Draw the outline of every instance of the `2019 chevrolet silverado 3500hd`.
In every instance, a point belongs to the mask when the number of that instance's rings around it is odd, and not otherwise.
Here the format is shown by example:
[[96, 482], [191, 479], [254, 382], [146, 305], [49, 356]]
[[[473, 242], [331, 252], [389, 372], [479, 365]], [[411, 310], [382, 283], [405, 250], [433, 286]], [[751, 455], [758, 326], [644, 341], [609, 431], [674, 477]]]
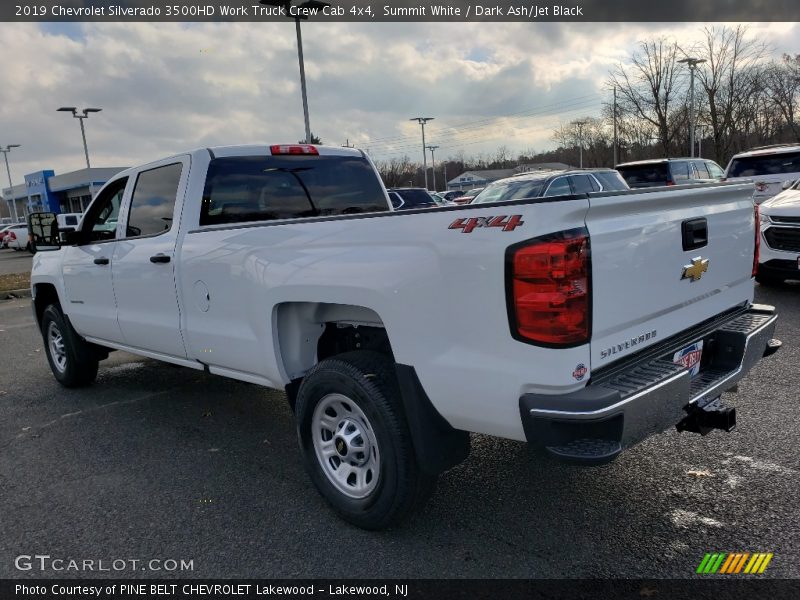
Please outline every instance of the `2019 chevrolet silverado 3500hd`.
[[37, 249], [32, 270], [33, 304], [53, 374], [65, 387], [91, 384], [100, 360], [116, 349], [273, 388], [284, 388], [295, 413], [302, 456], [315, 487], [341, 516], [362, 528], [379, 529], [397, 522], [430, 495], [438, 475], [467, 457], [470, 431], [526, 441], [559, 457], [588, 464], [606, 462], [643, 438], [671, 427], [705, 433], [714, 428], [732, 429], [736, 415], [718, 399], [779, 343], [772, 340], [776, 319], [772, 306], [753, 305], [753, 270], [759, 258], [751, 183], [700, 185], [638, 191], [593, 193], [394, 212], [371, 160], [359, 150], [306, 145], [251, 146], [203, 148], [124, 171], [103, 186], [75, 231], [59, 233], [54, 216], [41, 212], [30, 224]]

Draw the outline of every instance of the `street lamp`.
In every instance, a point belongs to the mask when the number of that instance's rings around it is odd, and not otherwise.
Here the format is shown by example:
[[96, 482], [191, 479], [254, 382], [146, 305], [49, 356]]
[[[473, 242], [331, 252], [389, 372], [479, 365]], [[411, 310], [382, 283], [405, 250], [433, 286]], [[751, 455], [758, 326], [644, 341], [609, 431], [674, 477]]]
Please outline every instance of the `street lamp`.
[[574, 121], [573, 125], [577, 126], [578, 130], [579, 140], [579, 168], [583, 168], [582, 158], [583, 142], [583, 127], [588, 122], [584, 121]]
[[308, 19], [307, 13], [314, 14], [330, 4], [319, 0], [307, 0], [296, 7], [300, 10], [294, 15], [290, 15], [291, 0], [260, 0], [260, 4], [275, 7], [284, 7], [286, 17], [294, 19], [296, 27], [296, 31], [302, 98], [305, 128], [305, 143], [311, 143], [311, 134], [308, 105], [301, 32], [300, 21]]
[[423, 162], [423, 166], [425, 186], [426, 190], [428, 189], [427, 166], [426, 154], [425, 131], [425, 124], [429, 121], [435, 120], [431, 117], [415, 117], [408, 120], [413, 121], [417, 121], [421, 125], [422, 135]]
[[426, 148], [431, 151], [432, 161], [432, 180], [433, 190], [435, 193], [436, 189], [435, 166], [435, 158], [434, 151], [440, 147], [437, 145], [430, 145]]
[[687, 57], [677, 62], [687, 64], [690, 70], [690, 113], [689, 117], [690, 123], [690, 157], [694, 157], [695, 124], [694, 113], [694, 78], [697, 65], [707, 62], [706, 59], [700, 59], [691, 57]]
[[56, 110], [58, 111], [67, 112], [71, 112], [74, 118], [79, 118], [87, 167], [91, 169], [90, 164], [88, 149], [85, 132], [84, 119], [87, 119], [90, 113], [96, 113], [103, 110], [100, 108], [86, 108], [82, 109], [82, 114], [78, 114], [78, 109], [75, 107], [62, 107]]
[[13, 213], [14, 223], [18, 222], [18, 215], [16, 205], [16, 203], [13, 192], [13, 187], [9, 164], [8, 155], [12, 148], [18, 148], [22, 146], [19, 144], [10, 144], [3, 148], [0, 145], [0, 152], [4, 153], [5, 163], [8, 177], [11, 199], [6, 199], [9, 203], [9, 216], [12, 212], [11, 208], [13, 207]]

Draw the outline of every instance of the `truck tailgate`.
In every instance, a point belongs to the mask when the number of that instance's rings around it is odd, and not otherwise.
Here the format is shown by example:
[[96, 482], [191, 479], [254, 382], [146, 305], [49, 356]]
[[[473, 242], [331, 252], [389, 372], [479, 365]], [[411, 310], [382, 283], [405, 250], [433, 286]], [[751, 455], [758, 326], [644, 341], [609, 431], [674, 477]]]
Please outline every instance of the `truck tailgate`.
[[[591, 198], [586, 223], [591, 241], [593, 302], [591, 356], [593, 370], [603, 367], [623, 357], [687, 329], [725, 311], [752, 299], [753, 284], [751, 279], [754, 249], [754, 214], [751, 184], [720, 184], [690, 186]], [[706, 226], [707, 242], [703, 244], [703, 218]], [[684, 229], [696, 230], [685, 235]]]

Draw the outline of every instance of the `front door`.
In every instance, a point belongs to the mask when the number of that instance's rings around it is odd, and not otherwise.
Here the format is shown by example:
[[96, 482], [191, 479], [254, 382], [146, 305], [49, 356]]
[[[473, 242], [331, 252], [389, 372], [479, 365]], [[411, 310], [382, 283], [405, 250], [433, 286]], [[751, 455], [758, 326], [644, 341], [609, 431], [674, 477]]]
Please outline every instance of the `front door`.
[[122, 178], [108, 184], [101, 192], [89, 209], [81, 227], [81, 240], [78, 245], [64, 247], [63, 276], [66, 297], [64, 310], [76, 330], [82, 335], [118, 343], [122, 342], [122, 335], [117, 320], [117, 313], [112, 280], [112, 259], [117, 241], [117, 222], [128, 179]]
[[188, 176], [189, 157], [181, 159], [170, 159], [140, 172], [135, 176], [131, 200], [123, 217], [125, 221], [124, 237], [116, 243], [112, 267], [119, 325], [126, 345], [176, 357], [186, 357], [180, 325], [180, 315], [175, 282], [175, 258], [179, 213], [176, 209], [176, 197], [183, 194]]

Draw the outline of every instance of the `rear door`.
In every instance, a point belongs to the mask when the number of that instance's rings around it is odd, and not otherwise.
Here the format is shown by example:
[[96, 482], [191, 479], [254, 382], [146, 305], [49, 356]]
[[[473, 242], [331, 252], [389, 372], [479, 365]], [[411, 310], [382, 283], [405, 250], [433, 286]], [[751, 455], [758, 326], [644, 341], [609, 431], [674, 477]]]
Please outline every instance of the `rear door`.
[[119, 325], [126, 345], [176, 357], [186, 357], [180, 326], [180, 315], [175, 280], [175, 263], [174, 258], [178, 227], [180, 202], [175, 199], [183, 196], [189, 169], [189, 156], [161, 161], [140, 171], [135, 175], [131, 197], [123, 214], [124, 238], [117, 242], [112, 263], [112, 267]]
[[601, 367], [637, 350], [678, 333], [752, 298], [753, 285], [751, 277], [754, 251], [754, 216], [750, 185], [722, 185], [680, 190], [668, 190], [607, 196], [590, 196], [590, 207], [586, 221], [590, 236], [592, 264], [592, 368]]

